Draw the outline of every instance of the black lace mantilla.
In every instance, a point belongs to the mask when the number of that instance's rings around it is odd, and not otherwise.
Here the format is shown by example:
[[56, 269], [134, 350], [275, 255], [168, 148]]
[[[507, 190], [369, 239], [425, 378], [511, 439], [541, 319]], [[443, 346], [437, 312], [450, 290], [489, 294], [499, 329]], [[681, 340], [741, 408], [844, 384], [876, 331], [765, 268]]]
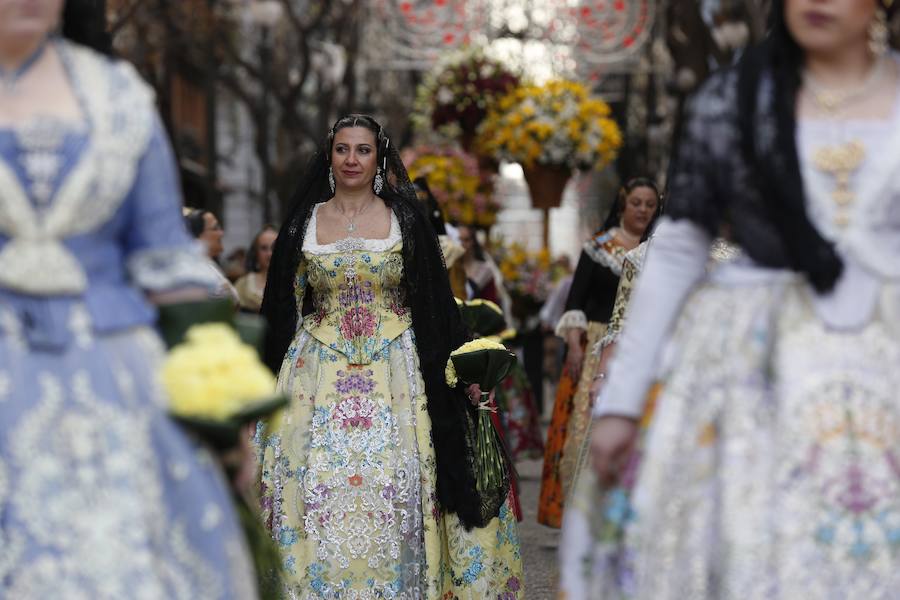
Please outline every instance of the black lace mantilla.
[[[686, 106], [684, 129], [670, 171], [666, 214], [673, 219], [687, 218], [701, 225], [714, 237], [720, 236], [739, 245], [754, 261], [763, 266], [789, 269], [805, 273], [817, 288], [826, 289], [833, 284], [835, 255], [832, 245], [820, 237], [806, 217], [803, 187], [794, 141], [795, 122], [782, 123], [775, 109], [775, 86], [772, 79], [764, 70], [756, 82], [756, 99], [751, 103], [753, 115], [749, 118], [740, 111], [747, 103], [740, 93], [741, 67], [734, 67], [715, 73], [701, 88]], [[751, 122], [752, 134], [745, 137], [742, 131], [742, 122]], [[748, 150], [745, 145], [748, 137], [752, 147]]]

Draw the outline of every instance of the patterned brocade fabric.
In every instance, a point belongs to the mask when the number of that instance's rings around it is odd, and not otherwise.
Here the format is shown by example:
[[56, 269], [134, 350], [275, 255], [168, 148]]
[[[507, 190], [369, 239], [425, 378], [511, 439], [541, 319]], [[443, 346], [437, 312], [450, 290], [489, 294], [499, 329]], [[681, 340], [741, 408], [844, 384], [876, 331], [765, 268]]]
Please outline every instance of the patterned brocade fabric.
[[[395, 219], [391, 236], [385, 240], [352, 239], [329, 245], [306, 242], [296, 289], [312, 294], [314, 305], [288, 350], [279, 377], [279, 386], [292, 400], [280, 422], [260, 427], [258, 439], [262, 471], [261, 502], [266, 523], [285, 558], [285, 597], [300, 599], [446, 599], [521, 598], [523, 584], [517, 525], [508, 500], [497, 517], [484, 528], [465, 531], [456, 516], [442, 513], [436, 497], [436, 468], [430, 421], [413, 330], [403, 294], [402, 239]], [[315, 240], [315, 216], [311, 218], [306, 240]]]
[[385, 252], [339, 253], [307, 256], [307, 281], [314, 291], [316, 311], [304, 319], [304, 329], [330, 349], [342, 353], [351, 364], [363, 365], [371, 363], [376, 355], [411, 326], [411, 315], [405, 304], [401, 284], [403, 269], [400, 241]]

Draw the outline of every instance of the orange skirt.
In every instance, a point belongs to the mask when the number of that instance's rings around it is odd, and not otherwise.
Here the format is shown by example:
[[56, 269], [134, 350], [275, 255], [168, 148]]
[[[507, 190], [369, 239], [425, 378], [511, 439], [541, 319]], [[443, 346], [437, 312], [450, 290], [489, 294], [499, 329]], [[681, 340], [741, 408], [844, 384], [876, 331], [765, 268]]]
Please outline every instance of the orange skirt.
[[565, 499], [575, 474], [574, 469], [583, 440], [590, 420], [591, 400], [588, 393], [593, 376], [600, 359], [590, 352], [606, 332], [606, 324], [590, 322], [588, 329], [586, 351], [580, 379], [576, 384], [565, 367], [559, 382], [545, 448], [541, 487], [537, 519], [539, 523], [556, 528], [561, 527]]

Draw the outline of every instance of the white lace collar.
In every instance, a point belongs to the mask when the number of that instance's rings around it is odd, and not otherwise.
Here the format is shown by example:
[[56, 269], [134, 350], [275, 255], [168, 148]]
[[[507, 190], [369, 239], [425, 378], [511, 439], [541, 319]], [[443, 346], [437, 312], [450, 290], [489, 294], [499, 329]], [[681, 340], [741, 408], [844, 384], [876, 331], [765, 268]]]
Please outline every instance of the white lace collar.
[[402, 240], [400, 225], [395, 213], [391, 210], [391, 225], [388, 237], [379, 239], [353, 237], [349, 237], [327, 244], [319, 244], [317, 236], [317, 213], [322, 204], [316, 204], [313, 208], [304, 238], [303, 251], [313, 254], [331, 254], [362, 250], [373, 252], [385, 252], [389, 250]]
[[0, 252], [0, 287], [37, 295], [81, 294], [87, 286], [87, 278], [80, 261], [61, 243], [66, 238], [91, 232], [107, 221], [121, 205], [133, 185], [140, 158], [146, 149], [152, 130], [153, 94], [127, 63], [110, 61], [92, 51], [67, 42], [59, 42], [57, 46], [84, 106], [91, 134], [76, 164], [59, 185], [52, 204], [44, 214], [36, 211], [19, 179], [6, 161], [0, 158], [0, 231], [11, 238]]

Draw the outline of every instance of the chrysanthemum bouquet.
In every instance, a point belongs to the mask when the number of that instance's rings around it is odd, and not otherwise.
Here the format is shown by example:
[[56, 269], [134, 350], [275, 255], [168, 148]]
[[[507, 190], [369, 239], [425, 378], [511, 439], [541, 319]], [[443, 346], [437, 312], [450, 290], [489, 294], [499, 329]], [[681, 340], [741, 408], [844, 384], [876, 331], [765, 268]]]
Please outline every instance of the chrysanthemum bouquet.
[[507, 324], [502, 310], [496, 303], [483, 299], [476, 299], [464, 301], [456, 299], [463, 322], [473, 334], [478, 337], [491, 339], [498, 342], [515, 337], [515, 331], [507, 328]]
[[500, 207], [494, 196], [491, 175], [480, 171], [475, 157], [456, 148], [444, 147], [424, 146], [404, 152], [404, 161], [408, 167], [410, 178], [425, 177], [429, 186], [444, 214], [446, 221], [480, 227], [490, 227], [495, 223]]
[[621, 132], [615, 121], [610, 118], [610, 108], [603, 100], [591, 96], [583, 84], [567, 80], [552, 80], [543, 85], [523, 85], [514, 89], [494, 104], [480, 126], [476, 146], [478, 152], [498, 160], [517, 162], [527, 168], [536, 165], [563, 166], [580, 170], [601, 169], [613, 161], [622, 142]]
[[[241, 437], [244, 426], [276, 411], [287, 403], [287, 398], [275, 391], [275, 378], [259, 359], [259, 347], [264, 331], [262, 320], [259, 316], [235, 315], [230, 299], [168, 305], [160, 308], [159, 328], [165, 341], [171, 349], [162, 366], [160, 380], [169, 398], [168, 412], [174, 419], [218, 451], [226, 469], [232, 477], [241, 469]], [[250, 491], [234, 489], [234, 500], [259, 577], [259, 588], [263, 597], [273, 597], [280, 588], [281, 562], [279, 553], [251, 506], [255, 504]]]
[[[516, 355], [508, 350], [503, 344], [483, 338], [468, 342], [452, 352], [446, 366], [446, 383], [453, 388], [459, 383], [478, 384], [481, 389], [481, 400], [478, 405], [478, 417], [476, 425], [475, 469], [477, 490], [486, 498], [501, 502], [505, 499], [510, 483], [510, 467], [500, 435], [490, 417], [497, 410], [490, 397], [490, 393], [506, 376], [516, 361]], [[491, 512], [500, 506], [483, 507]]]
[[235, 316], [228, 300], [168, 305], [160, 309], [160, 327], [164, 338], [171, 349], [161, 369], [161, 380], [169, 399], [169, 413], [177, 420], [197, 433], [213, 446], [222, 449], [238, 445], [241, 426], [273, 412], [287, 403], [287, 398], [275, 392], [275, 378], [259, 358], [258, 345], [264, 332], [260, 318], [247, 315]]

